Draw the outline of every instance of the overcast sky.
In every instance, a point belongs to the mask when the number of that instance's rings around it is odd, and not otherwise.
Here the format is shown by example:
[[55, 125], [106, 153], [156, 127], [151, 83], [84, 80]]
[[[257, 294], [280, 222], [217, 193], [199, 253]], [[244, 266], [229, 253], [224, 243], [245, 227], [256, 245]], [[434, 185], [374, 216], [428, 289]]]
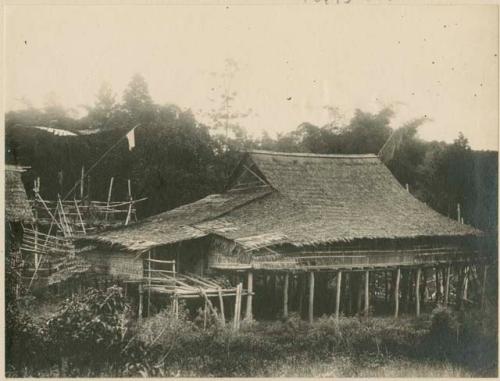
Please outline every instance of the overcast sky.
[[211, 108], [210, 98], [220, 84], [211, 73], [223, 71], [225, 58], [235, 59], [240, 68], [232, 84], [237, 96], [236, 109], [252, 108], [255, 114], [241, 122], [251, 133], [257, 135], [263, 130], [272, 133], [290, 131], [304, 120], [321, 126], [330, 119], [324, 106], [336, 106], [349, 118], [355, 108], [374, 112], [386, 105], [394, 105], [397, 115], [393, 127], [413, 118], [426, 115], [431, 121], [421, 128], [420, 136], [426, 139], [451, 141], [462, 131], [475, 149], [498, 149], [498, 8], [491, 6], [341, 6], [295, 6], [149, 6], [145, 7], [91, 6], [8, 6], [6, 10], [6, 90], [5, 105], [7, 110], [24, 107], [19, 99], [26, 97], [36, 106], [41, 106], [48, 92], [55, 92], [64, 106], [76, 108], [82, 104], [91, 104], [101, 83], [108, 80], [119, 97], [133, 73], [139, 72], [147, 79], [153, 99], [158, 103], [174, 103], [195, 112]]

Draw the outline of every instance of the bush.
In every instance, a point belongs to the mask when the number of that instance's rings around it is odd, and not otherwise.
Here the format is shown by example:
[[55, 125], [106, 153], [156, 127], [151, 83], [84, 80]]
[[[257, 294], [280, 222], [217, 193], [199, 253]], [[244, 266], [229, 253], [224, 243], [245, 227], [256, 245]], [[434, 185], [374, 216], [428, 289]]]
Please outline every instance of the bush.
[[69, 373], [73, 370], [86, 371], [89, 375], [98, 374], [101, 368], [106, 364], [120, 364], [122, 358], [121, 353], [125, 343], [127, 329], [126, 324], [129, 307], [125, 302], [121, 288], [111, 287], [104, 291], [91, 288], [87, 290], [85, 294], [72, 296], [63, 302], [55, 316], [47, 321], [46, 333], [52, 349], [61, 358], [60, 368], [63, 368], [63, 359], [67, 360], [69, 367]]

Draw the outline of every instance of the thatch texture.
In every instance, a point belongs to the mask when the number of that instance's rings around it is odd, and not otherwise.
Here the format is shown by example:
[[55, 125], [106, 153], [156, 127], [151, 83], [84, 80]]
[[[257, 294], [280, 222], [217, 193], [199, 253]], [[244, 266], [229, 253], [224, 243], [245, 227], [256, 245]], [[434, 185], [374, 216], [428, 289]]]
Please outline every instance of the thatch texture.
[[[125, 227], [83, 237], [78, 241], [95, 241], [132, 251], [145, 251], [154, 247], [163, 246], [173, 243], [204, 237], [211, 232], [210, 227], [202, 230], [194, 226], [205, 221], [213, 220], [230, 211], [269, 193], [270, 189], [266, 187], [253, 190], [232, 191], [221, 194], [210, 195], [193, 203], [150, 217], [139, 222]], [[213, 227], [224, 230], [220, 223]]]
[[22, 169], [16, 166], [6, 165], [5, 168], [5, 220], [11, 222], [32, 222], [34, 218], [30, 204], [23, 184], [21, 178]]
[[237, 184], [244, 172], [248, 175], [249, 171], [268, 183], [269, 187], [257, 187], [245, 190], [231, 190], [219, 195], [213, 195], [196, 202], [153, 217], [127, 228], [87, 237], [111, 244], [117, 244], [130, 250], [139, 250], [212, 234], [233, 242], [238, 246], [252, 251], [262, 247], [286, 244], [299, 247], [365, 239], [400, 239], [426, 237], [453, 237], [476, 236], [482, 233], [467, 225], [463, 225], [439, 214], [415, 198], [400, 185], [376, 155], [328, 155], [296, 154], [254, 151], [247, 154], [232, 177], [230, 184]]

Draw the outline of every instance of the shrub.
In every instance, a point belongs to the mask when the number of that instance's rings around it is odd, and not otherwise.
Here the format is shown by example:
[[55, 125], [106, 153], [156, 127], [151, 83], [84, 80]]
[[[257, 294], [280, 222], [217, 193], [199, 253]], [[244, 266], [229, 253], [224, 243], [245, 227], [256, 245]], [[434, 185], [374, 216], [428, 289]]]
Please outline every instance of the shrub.
[[[126, 325], [129, 309], [122, 294], [122, 290], [118, 287], [111, 287], [104, 291], [91, 288], [83, 295], [76, 295], [64, 301], [55, 315], [47, 321], [46, 333], [53, 350], [62, 359], [67, 359], [70, 369], [81, 371], [85, 369], [89, 375], [96, 374], [106, 364], [121, 364], [121, 353], [125, 342], [127, 329]], [[61, 360], [60, 368], [64, 367]]]

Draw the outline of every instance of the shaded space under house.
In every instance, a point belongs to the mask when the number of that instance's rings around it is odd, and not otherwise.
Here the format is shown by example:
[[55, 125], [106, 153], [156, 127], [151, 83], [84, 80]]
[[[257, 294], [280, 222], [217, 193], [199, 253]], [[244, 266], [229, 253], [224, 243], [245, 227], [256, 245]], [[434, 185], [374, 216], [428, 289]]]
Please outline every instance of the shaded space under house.
[[[199, 294], [195, 285], [191, 291], [174, 279], [185, 274], [194, 274], [201, 279], [208, 279], [218, 274], [228, 274], [233, 283], [244, 283], [246, 299], [246, 316], [252, 316], [253, 294], [281, 307], [275, 313], [287, 316], [289, 310], [306, 311], [310, 320], [319, 313], [369, 313], [371, 298], [384, 298], [398, 316], [400, 299], [412, 305], [419, 315], [421, 299], [427, 300], [429, 279], [434, 279], [434, 299], [448, 304], [452, 289], [459, 304], [463, 301], [468, 288], [477, 291], [477, 303], [484, 304], [484, 285], [487, 265], [491, 262], [495, 250], [481, 231], [443, 216], [415, 198], [400, 184], [376, 155], [325, 155], [252, 151], [245, 154], [230, 178], [224, 193], [211, 195], [200, 200], [148, 218], [125, 227], [85, 236], [77, 240], [77, 245], [87, 250], [81, 254], [93, 264], [94, 270], [140, 285], [141, 301], [143, 291], [164, 293], [177, 297]], [[171, 272], [155, 273], [163, 262], [172, 264]]]

